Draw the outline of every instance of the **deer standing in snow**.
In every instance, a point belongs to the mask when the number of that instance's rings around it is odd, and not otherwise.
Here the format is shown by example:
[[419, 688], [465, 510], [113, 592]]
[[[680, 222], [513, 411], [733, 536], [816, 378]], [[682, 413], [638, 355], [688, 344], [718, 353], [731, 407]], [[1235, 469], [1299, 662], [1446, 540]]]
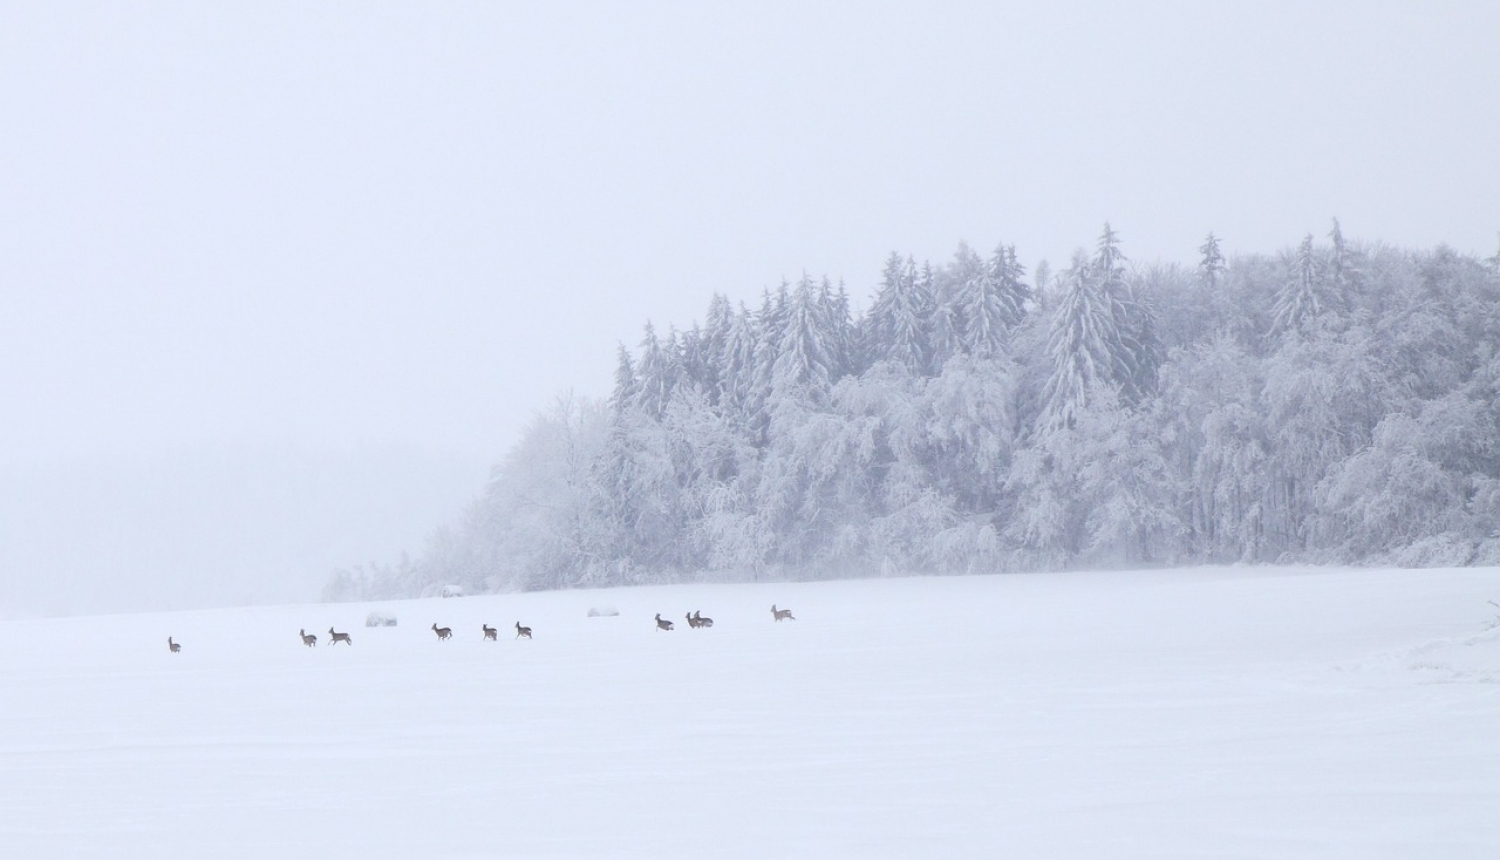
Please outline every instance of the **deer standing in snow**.
[[169, 648], [171, 653], [180, 653], [180, 643], [175, 643], [170, 635], [168, 638]]
[[300, 635], [304, 645], [308, 647], [315, 647], [317, 643], [317, 639], [316, 635], [308, 634], [303, 630], [299, 629], [299, 635]]
[[447, 627], [439, 628], [434, 622], [432, 629], [440, 640], [448, 640], [451, 636], [451, 629]]
[[482, 624], [483, 634], [484, 640], [497, 641], [497, 629], [490, 627], [486, 624]]
[[522, 626], [518, 621], [514, 624], [517, 631], [516, 638], [523, 638], [532, 639], [532, 629], [528, 626]]
[[771, 609], [774, 619], [777, 623], [783, 620], [796, 620], [790, 609], [778, 609], [774, 603]]

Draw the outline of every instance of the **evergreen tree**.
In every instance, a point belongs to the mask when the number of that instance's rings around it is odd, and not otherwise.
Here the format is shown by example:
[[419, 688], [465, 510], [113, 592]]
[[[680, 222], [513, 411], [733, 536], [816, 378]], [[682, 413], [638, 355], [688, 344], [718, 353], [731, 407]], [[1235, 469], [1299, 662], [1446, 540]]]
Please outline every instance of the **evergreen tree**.
[[963, 317], [960, 308], [950, 301], [936, 301], [933, 307], [931, 318], [930, 357], [929, 371], [935, 375], [950, 358], [966, 353], [963, 341]]
[[909, 257], [903, 263], [898, 255], [892, 254], [888, 260], [879, 291], [869, 313], [865, 327], [864, 350], [869, 362], [890, 361], [904, 368], [913, 375], [925, 376], [930, 368], [931, 350], [928, 336], [932, 313], [930, 292], [931, 278], [919, 273], [913, 260]]
[[623, 344], [619, 344], [617, 351], [617, 368], [615, 374], [613, 391], [609, 401], [612, 413], [617, 414], [636, 403], [639, 389], [633, 358]]
[[670, 353], [670, 347], [665, 347], [658, 338], [653, 325], [648, 321], [645, 325], [640, 349], [641, 355], [637, 368], [638, 387], [636, 391], [635, 406], [648, 416], [659, 418], [665, 409], [674, 383], [673, 374], [674, 357]]
[[1330, 287], [1340, 306], [1348, 306], [1361, 285], [1362, 275], [1362, 268], [1358, 253], [1349, 248], [1343, 236], [1338, 220], [1334, 218], [1329, 236], [1332, 246], [1329, 264]]
[[719, 376], [720, 380], [719, 402], [726, 412], [743, 422], [748, 416], [755, 380], [755, 360], [759, 337], [757, 323], [748, 308], [742, 303], [730, 320], [726, 332]]
[[1126, 258], [1119, 244], [1118, 235], [1106, 221], [1090, 266], [1098, 294], [1113, 322], [1114, 337], [1118, 339], [1119, 358], [1126, 369], [1111, 380], [1128, 405], [1137, 405], [1147, 398], [1154, 389], [1157, 370], [1160, 362], [1160, 349], [1155, 327], [1155, 313], [1148, 301], [1138, 294], [1125, 268]]
[[1116, 294], [1116, 298], [1126, 290], [1126, 274], [1124, 265], [1127, 261], [1119, 242], [1118, 234], [1114, 231], [1109, 223], [1105, 222], [1103, 231], [1096, 243], [1096, 250], [1091, 262], [1094, 277], [1102, 291]]
[[1037, 305], [1037, 310], [1048, 310], [1054, 301], [1050, 294], [1053, 284], [1053, 277], [1051, 267], [1047, 260], [1043, 259], [1035, 266], [1033, 279], [1035, 287], [1033, 295]]
[[828, 357], [830, 380], [834, 381], [853, 372], [855, 361], [854, 354], [856, 350], [850, 314], [849, 297], [841, 281], [836, 290], [825, 275], [821, 282], [816, 306], [819, 329], [822, 333]]
[[775, 364], [780, 352], [780, 338], [786, 327], [786, 318], [789, 305], [788, 286], [784, 281], [775, 296], [767, 292], [763, 293], [762, 306], [756, 317], [756, 337], [752, 366], [752, 375], [746, 405], [749, 426], [758, 447], [763, 447], [767, 442], [771, 418], [769, 404], [775, 385]]
[[717, 388], [716, 368], [706, 333], [695, 323], [692, 328], [678, 335], [676, 353], [679, 357], [678, 366], [681, 373], [677, 384], [689, 386], [698, 391], [711, 395]]
[[958, 301], [964, 323], [963, 342], [964, 351], [980, 359], [994, 359], [1008, 353], [1011, 332], [1024, 318], [1030, 290], [1022, 281], [1024, 267], [1017, 261], [1014, 248], [1003, 244], [997, 247], [989, 263], [976, 269], [959, 288]]
[[1063, 278], [1064, 289], [1052, 318], [1047, 345], [1047, 355], [1051, 369], [1043, 394], [1042, 427], [1045, 433], [1071, 427], [1088, 402], [1092, 386], [1103, 385], [1117, 388], [1132, 377], [1131, 352], [1119, 328], [1124, 312], [1122, 304], [1103, 289], [1095, 277], [1098, 268], [1079, 253]]
[[860, 372], [885, 359], [890, 345], [894, 339], [894, 317], [906, 277], [906, 264], [898, 253], [892, 252], [887, 258], [883, 268], [881, 278], [872, 303], [859, 325], [858, 339], [859, 345], [859, 368]]
[[820, 311], [819, 299], [810, 280], [804, 275], [792, 296], [785, 321], [785, 327], [778, 339], [778, 353], [773, 370], [773, 389], [778, 396], [799, 396], [813, 403], [824, 401], [832, 378], [832, 361], [828, 343], [831, 334], [826, 330], [827, 319]]
[[1277, 294], [1272, 310], [1273, 316], [1272, 335], [1284, 335], [1291, 332], [1305, 332], [1330, 306], [1322, 263], [1313, 245], [1313, 236], [1308, 233], [1289, 262], [1286, 279]]
[[1028, 302], [1032, 297], [1032, 289], [1023, 280], [1026, 274], [1025, 266], [1019, 262], [1014, 245], [997, 245], [989, 265], [993, 280], [997, 288], [1001, 317], [1008, 331], [1022, 324], [1026, 316]]
[[723, 374], [728, 363], [727, 344], [735, 313], [732, 305], [728, 298], [716, 292], [711, 299], [702, 335], [703, 360], [706, 366], [701, 381], [712, 405], [716, 406], [720, 404], [725, 386]]
[[1201, 256], [1198, 268], [1200, 282], [1208, 291], [1217, 291], [1222, 282], [1226, 268], [1225, 262], [1221, 252], [1219, 239], [1211, 231], [1207, 237], [1204, 244], [1198, 248]]

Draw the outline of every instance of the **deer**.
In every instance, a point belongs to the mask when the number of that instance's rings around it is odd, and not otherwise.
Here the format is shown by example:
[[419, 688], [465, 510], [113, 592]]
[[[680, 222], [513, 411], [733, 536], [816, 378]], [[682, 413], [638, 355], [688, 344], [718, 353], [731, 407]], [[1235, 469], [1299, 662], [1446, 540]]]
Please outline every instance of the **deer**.
[[482, 624], [483, 634], [483, 639], [491, 641], [497, 641], [497, 629], [490, 627], [486, 624]]
[[443, 627], [439, 628], [434, 622], [432, 629], [436, 634], [440, 641], [451, 638], [451, 629], [447, 627]]
[[181, 648], [180, 643], [175, 643], [170, 635], [168, 639], [169, 648], [171, 653], [179, 653]]
[[796, 620], [790, 609], [778, 609], [774, 603], [771, 609], [774, 619], [777, 623], [783, 620]]
[[713, 618], [703, 618], [700, 612], [696, 611], [687, 615], [686, 618], [691, 628], [709, 627], [713, 626]]
[[317, 639], [316, 635], [308, 634], [303, 630], [298, 630], [304, 645], [308, 647], [315, 647], [317, 644]]
[[519, 622], [515, 622], [515, 626], [517, 633], [515, 638], [523, 638], [532, 639], [532, 629], [528, 626], [522, 626]]
[[330, 626], [329, 631], [331, 638], [331, 644], [334, 645], [341, 641], [348, 645], [352, 645], [352, 640], [349, 633], [338, 633]]
[[655, 617], [658, 632], [659, 631], [673, 631], [673, 622], [663, 619], [658, 612]]

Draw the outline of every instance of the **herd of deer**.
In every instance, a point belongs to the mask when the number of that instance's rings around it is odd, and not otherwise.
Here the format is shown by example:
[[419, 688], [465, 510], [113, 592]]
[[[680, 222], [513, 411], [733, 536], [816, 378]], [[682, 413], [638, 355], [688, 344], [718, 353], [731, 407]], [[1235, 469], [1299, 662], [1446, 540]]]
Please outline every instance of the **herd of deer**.
[[[685, 616], [690, 628], [712, 627], [714, 623], [712, 618], [702, 616], [700, 611], [695, 610]], [[352, 646], [351, 634], [336, 632], [331, 626], [328, 631], [332, 646], [341, 642]], [[779, 609], [774, 603], [771, 608], [774, 621], [796, 620], [790, 609]], [[316, 647], [318, 640], [317, 635], [308, 633], [303, 629], [299, 629], [299, 634], [304, 645], [308, 647]], [[435, 622], [431, 628], [440, 641], [452, 638], [452, 630], [448, 627], [439, 627]], [[673, 621], [663, 619], [659, 612], [655, 616], [657, 631], [670, 631], [674, 629]], [[516, 638], [532, 639], [532, 628], [515, 622]], [[497, 641], [497, 629], [482, 623], [482, 632], [484, 640]], [[178, 653], [181, 649], [181, 643], [176, 643], [170, 635], [168, 641], [170, 653]]]
[[[714, 623], [713, 618], [703, 617], [700, 612], [695, 610], [685, 616], [690, 628], [712, 627]], [[773, 603], [771, 610], [774, 620], [778, 622], [784, 620], [796, 620], [790, 609], [779, 609]], [[655, 616], [657, 631], [672, 631], [674, 627], [673, 621], [663, 619], [658, 612]]]

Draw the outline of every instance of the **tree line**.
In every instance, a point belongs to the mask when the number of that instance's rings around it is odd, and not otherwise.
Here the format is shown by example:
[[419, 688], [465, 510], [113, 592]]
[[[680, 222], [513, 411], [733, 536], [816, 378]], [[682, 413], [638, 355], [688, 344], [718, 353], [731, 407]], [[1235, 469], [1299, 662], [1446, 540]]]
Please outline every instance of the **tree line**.
[[906, 573], [972, 573], [1197, 563], [1299, 562], [1434, 565], [1500, 563], [1500, 254], [1485, 261], [1441, 246], [1425, 252], [1349, 242], [1335, 220], [1329, 233], [1280, 253], [1225, 256], [1219, 237], [1207, 235], [1195, 265], [1133, 265], [1111, 227], [1055, 274], [1044, 261], [1031, 273], [1005, 243], [984, 256], [962, 243], [949, 261], [935, 265], [892, 253], [867, 309], [856, 314], [844, 285], [807, 277], [764, 292], [755, 308], [714, 294], [702, 324], [660, 332], [648, 323], [635, 351], [620, 347], [612, 394], [605, 402], [567, 395], [538, 416], [458, 521], [435, 532], [418, 558], [335, 571], [327, 599], [411, 596], [451, 583], [480, 592], [686, 581], [828, 578]]

